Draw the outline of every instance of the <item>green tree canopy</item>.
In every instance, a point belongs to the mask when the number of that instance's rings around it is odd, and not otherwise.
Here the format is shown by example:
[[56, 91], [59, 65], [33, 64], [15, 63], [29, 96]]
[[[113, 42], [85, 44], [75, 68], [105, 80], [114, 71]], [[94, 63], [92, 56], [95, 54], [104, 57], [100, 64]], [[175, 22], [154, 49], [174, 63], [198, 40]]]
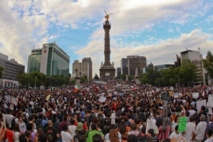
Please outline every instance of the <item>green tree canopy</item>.
[[203, 65], [207, 72], [210, 78], [213, 78], [213, 56], [211, 52], [209, 50], [207, 53], [206, 59], [203, 60]]

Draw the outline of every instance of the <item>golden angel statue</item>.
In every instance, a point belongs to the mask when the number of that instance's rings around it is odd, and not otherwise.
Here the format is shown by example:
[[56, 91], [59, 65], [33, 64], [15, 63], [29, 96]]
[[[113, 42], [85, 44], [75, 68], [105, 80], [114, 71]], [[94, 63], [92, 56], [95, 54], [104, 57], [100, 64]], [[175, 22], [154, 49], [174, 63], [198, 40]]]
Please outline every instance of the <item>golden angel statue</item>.
[[105, 17], [107, 21], [108, 20], [110, 15], [113, 13], [108, 14], [105, 10], [104, 12], [106, 13]]

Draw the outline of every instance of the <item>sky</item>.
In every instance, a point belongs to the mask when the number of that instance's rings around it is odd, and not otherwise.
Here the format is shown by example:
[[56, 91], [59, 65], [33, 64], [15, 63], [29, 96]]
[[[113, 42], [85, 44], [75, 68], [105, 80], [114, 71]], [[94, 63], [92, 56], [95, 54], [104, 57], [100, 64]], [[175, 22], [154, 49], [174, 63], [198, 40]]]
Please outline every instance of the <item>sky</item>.
[[129, 55], [134, 55], [145, 56], [147, 59], [147, 64], [152, 63], [155, 65], [174, 63], [177, 54], [187, 49], [196, 50], [200, 49], [201, 54], [206, 55], [207, 51], [213, 52], [213, 0], [0, 0], [0, 52], [9, 56], [9, 58], [14, 58], [18, 63], [23, 64], [27, 67], [28, 58], [33, 48], [41, 48], [43, 43], [54, 42], [70, 56], [70, 71], [72, 74], [72, 64], [74, 60], [81, 60], [85, 57], [91, 57], [93, 64], [93, 75], [97, 73], [99, 76], [99, 69], [104, 58], [104, 35], [103, 24], [105, 20], [105, 11], [112, 14], [109, 19], [111, 23], [110, 37], [111, 51], [111, 61], [115, 63], [115, 68], [120, 67], [120, 62], [121, 58], [125, 58]]

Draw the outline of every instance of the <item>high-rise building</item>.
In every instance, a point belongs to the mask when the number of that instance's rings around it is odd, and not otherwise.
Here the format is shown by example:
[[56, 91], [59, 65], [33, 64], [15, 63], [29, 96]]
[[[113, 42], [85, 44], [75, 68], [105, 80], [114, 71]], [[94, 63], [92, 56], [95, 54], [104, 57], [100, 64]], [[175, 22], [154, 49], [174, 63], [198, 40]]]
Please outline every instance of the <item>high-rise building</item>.
[[89, 67], [88, 79], [91, 80], [93, 78], [92, 75], [92, 61], [90, 57], [86, 57], [82, 59], [82, 63], [88, 63]]
[[16, 61], [13, 59], [8, 60], [8, 56], [4, 54], [0, 53], [0, 66], [3, 67], [2, 79], [0, 81], [0, 86], [7, 87], [17, 87], [18, 85], [17, 76], [19, 73], [23, 73], [25, 69], [25, 66], [20, 64]]
[[79, 77], [84, 76], [89, 77], [89, 63], [87, 62], [79, 62], [78, 60], [74, 60], [74, 62], [72, 68], [72, 74], [74, 74], [74, 75]]
[[205, 69], [203, 68], [202, 61], [202, 54], [200, 54], [200, 51], [186, 50], [187, 51], [183, 51], [180, 53], [181, 55], [182, 62], [185, 59], [189, 59], [191, 61], [197, 66], [196, 77], [194, 81], [194, 84], [206, 84], [205, 75]]
[[117, 77], [121, 76], [121, 68], [119, 66], [117, 69]]
[[131, 56], [127, 56], [128, 62], [128, 75], [135, 75], [135, 73], [136, 67], [138, 70], [138, 74], [142, 73], [144, 68], [148, 65], [147, 64], [146, 57], [142, 56], [133, 55]]
[[68, 76], [69, 74], [69, 67], [70, 57], [55, 43], [46, 43], [48, 44], [43, 44], [43, 45], [42, 49], [34, 49], [29, 57], [28, 62], [28, 73], [30, 73], [38, 70], [46, 75], [50, 76], [55, 75], [61, 75]]
[[121, 74], [125, 74], [128, 75], [128, 59], [126, 58], [122, 58], [121, 61]]
[[157, 65], [153, 68], [155, 68], [155, 71], [159, 71], [163, 69], [166, 69], [170, 67], [174, 67], [174, 64], [163, 64], [161, 65]]
[[29, 73], [36, 72], [40, 72], [41, 58], [42, 53], [42, 49], [33, 49], [31, 53], [31, 55], [29, 55], [28, 60], [28, 68], [27, 72]]
[[150, 70], [154, 70], [154, 65], [152, 63], [148, 64], [143, 70], [143, 73], [145, 73], [149, 71]]

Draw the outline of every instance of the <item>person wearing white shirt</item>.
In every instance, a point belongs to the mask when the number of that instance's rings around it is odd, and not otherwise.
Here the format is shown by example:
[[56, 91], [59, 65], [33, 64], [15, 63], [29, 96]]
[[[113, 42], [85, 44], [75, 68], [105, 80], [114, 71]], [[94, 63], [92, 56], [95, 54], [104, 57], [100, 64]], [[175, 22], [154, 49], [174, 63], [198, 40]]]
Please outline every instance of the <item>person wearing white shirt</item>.
[[186, 139], [191, 141], [193, 137], [196, 127], [196, 124], [192, 121], [194, 120], [192, 116], [188, 119], [191, 121], [187, 123], [186, 126], [186, 130], [183, 136], [185, 137], [183, 138], [187, 138]]
[[76, 134], [75, 132], [76, 130], [76, 126], [73, 124], [75, 124], [75, 120], [73, 119], [71, 119], [70, 122], [71, 125], [68, 126], [68, 128], [70, 132], [72, 135], [73, 136], [77, 135]]
[[10, 113], [12, 112], [10, 110], [8, 114], [5, 114], [5, 120], [9, 125], [10, 129], [11, 127], [12, 123], [11, 125], [13, 118], [14, 120], [14, 116]]
[[207, 127], [207, 122], [205, 122], [206, 116], [205, 115], [201, 115], [200, 117], [200, 121], [197, 126], [195, 132], [195, 134], [193, 140], [195, 140], [197, 142], [201, 142], [204, 138]]
[[182, 136], [181, 133], [178, 132], [178, 124], [175, 128], [175, 131], [171, 133], [169, 137], [171, 140], [180, 138]]
[[212, 138], [213, 131], [212, 130], [208, 130], [206, 134], [207, 138], [205, 141], [206, 142], [213, 142], [213, 136]]
[[73, 137], [69, 131], [68, 128], [69, 127], [65, 125], [63, 128], [63, 131], [62, 129], [61, 134], [62, 142], [72, 142], [73, 138]]

